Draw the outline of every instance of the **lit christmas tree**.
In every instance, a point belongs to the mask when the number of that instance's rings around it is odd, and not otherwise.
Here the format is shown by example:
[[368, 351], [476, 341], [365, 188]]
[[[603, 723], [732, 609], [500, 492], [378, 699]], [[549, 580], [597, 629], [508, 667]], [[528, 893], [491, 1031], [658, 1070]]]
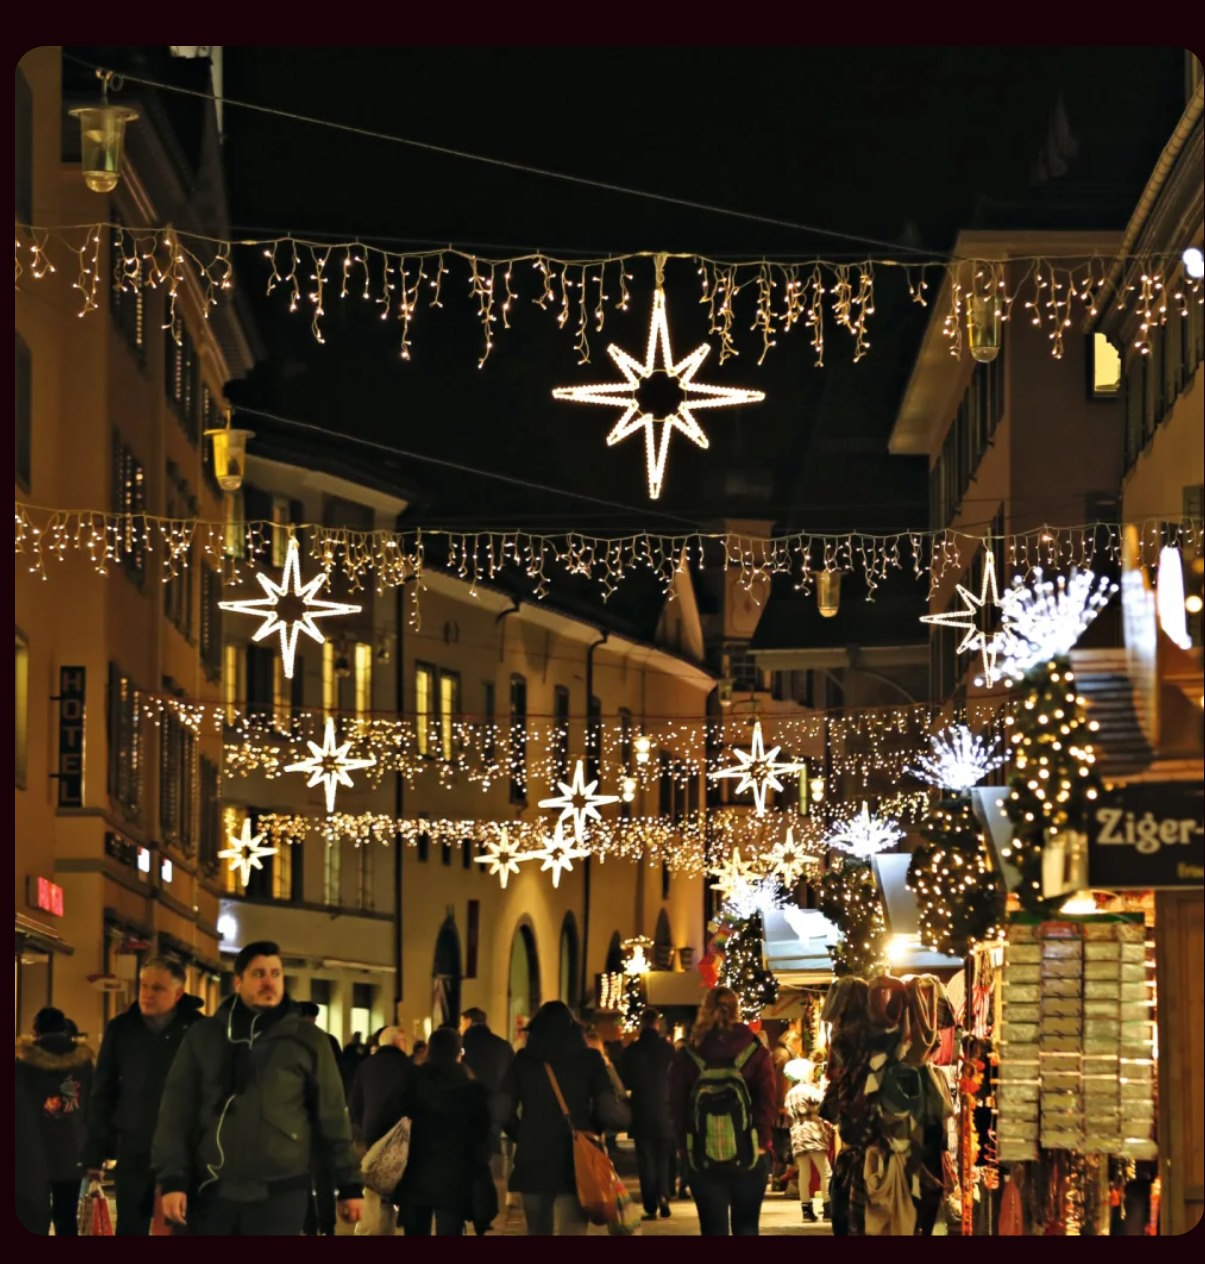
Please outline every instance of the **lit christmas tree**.
[[761, 914], [757, 912], [746, 918], [725, 918], [718, 924], [711, 946], [723, 958], [717, 973], [717, 984], [733, 989], [739, 998], [742, 1017], [749, 1021], [759, 1018], [762, 1010], [777, 1000], [778, 982], [774, 974], [765, 967], [763, 951], [764, 932]]
[[954, 799], [935, 804], [922, 830], [925, 841], [912, 855], [907, 874], [907, 886], [917, 897], [921, 943], [943, 954], [964, 957], [973, 942], [995, 937], [1000, 930], [1005, 904], [1005, 895], [999, 874], [993, 871], [983, 834], [968, 799]]
[[622, 945], [625, 952], [624, 974], [620, 1013], [620, 1025], [624, 1032], [634, 1032], [639, 1029], [641, 1017], [646, 1005], [646, 996], [643, 977], [650, 967], [645, 950], [652, 947], [652, 941], [646, 937], [640, 936], [625, 940]]
[[1011, 732], [1014, 771], [1005, 805], [1013, 828], [1010, 844], [1002, 852], [1018, 869], [1022, 878], [1016, 894], [1024, 908], [1032, 912], [1050, 912], [1064, 897], [1044, 901], [1041, 894], [1042, 848], [1049, 834], [1084, 830], [1087, 803], [1097, 798], [1100, 788], [1090, 734], [1098, 725], [1086, 719], [1084, 699], [1077, 694], [1073, 674], [1066, 660], [1055, 660], [1033, 670], [1024, 681]]
[[841, 940], [830, 949], [835, 974], [871, 977], [880, 973], [886, 959], [887, 929], [882, 903], [874, 875], [869, 865], [845, 863], [840, 869], [830, 871], [820, 880], [819, 907], [822, 913], [841, 930]]

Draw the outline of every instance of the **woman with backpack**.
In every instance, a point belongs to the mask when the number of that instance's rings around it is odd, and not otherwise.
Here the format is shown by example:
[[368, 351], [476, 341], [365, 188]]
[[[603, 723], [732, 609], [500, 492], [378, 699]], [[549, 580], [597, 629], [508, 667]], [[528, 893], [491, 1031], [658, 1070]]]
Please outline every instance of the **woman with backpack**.
[[757, 1236], [760, 1212], [769, 1172], [769, 1154], [777, 1112], [776, 1082], [772, 1057], [748, 1025], [740, 1020], [738, 996], [729, 988], [714, 988], [704, 999], [687, 1046], [678, 1052], [670, 1069], [670, 1101], [679, 1148], [685, 1152], [690, 1184], [703, 1236]]

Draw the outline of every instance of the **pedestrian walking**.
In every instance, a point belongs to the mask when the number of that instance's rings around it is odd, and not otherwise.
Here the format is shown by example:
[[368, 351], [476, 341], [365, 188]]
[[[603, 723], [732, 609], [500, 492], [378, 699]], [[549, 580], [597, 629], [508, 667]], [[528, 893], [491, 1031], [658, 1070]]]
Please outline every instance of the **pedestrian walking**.
[[630, 1095], [632, 1121], [631, 1132], [634, 1140], [645, 1219], [668, 1218], [671, 1213], [669, 1201], [673, 1189], [672, 1172], [675, 1150], [669, 1095], [669, 1072], [674, 1059], [674, 1049], [662, 1033], [661, 1013], [653, 1008], [648, 1008], [642, 1013], [639, 1036], [625, 1050], [620, 1063], [620, 1073]]
[[[17, 1042], [15, 1072], [17, 1096], [24, 1099], [18, 1118], [37, 1119], [37, 1133], [29, 1137], [32, 1163], [41, 1158], [45, 1169], [39, 1193], [32, 1191], [27, 1213], [33, 1233], [47, 1234], [53, 1222], [55, 1236], [78, 1236], [77, 1211], [83, 1167], [82, 1158], [86, 1142], [86, 1112], [93, 1070], [93, 1050], [71, 1037], [63, 1011], [46, 1006], [35, 1015], [32, 1039], [23, 1038]], [[18, 1152], [18, 1168], [24, 1159]]]
[[796, 1059], [786, 1063], [785, 1074], [794, 1082], [786, 1097], [786, 1111], [790, 1120], [791, 1149], [798, 1169], [798, 1183], [803, 1222], [816, 1223], [816, 1216], [810, 1191], [813, 1172], [819, 1177], [823, 1220], [829, 1220], [831, 1216], [829, 1151], [832, 1137], [832, 1127], [820, 1117], [819, 1110], [824, 1095], [823, 1066], [804, 1059]]
[[[490, 1097], [491, 1112], [514, 1057], [514, 1051], [509, 1042], [491, 1031], [485, 1011], [477, 1007], [469, 1007], [461, 1016], [461, 1034], [464, 1064], [476, 1079], [486, 1087]], [[501, 1127], [491, 1118], [489, 1142], [489, 1164], [500, 1214], [506, 1205], [508, 1174]]]
[[774, 1070], [770, 1054], [747, 1024], [740, 1020], [738, 997], [730, 988], [714, 988], [705, 997], [686, 1048], [675, 1055], [670, 1078], [671, 1111], [679, 1145], [687, 1155], [690, 1185], [703, 1235], [756, 1236], [769, 1170], [769, 1152], [777, 1111]]
[[[396, 1198], [405, 1236], [431, 1236], [433, 1220], [436, 1236], [460, 1236], [466, 1220], [475, 1220], [479, 1232], [484, 1232], [497, 1214], [497, 1204], [489, 1169], [490, 1091], [462, 1065], [462, 1041], [453, 1027], [441, 1027], [431, 1034], [427, 1060], [408, 1077], [401, 1114], [411, 1120], [409, 1158]], [[474, 1195], [484, 1185], [490, 1193], [486, 1207], [474, 1207]]]
[[[303, 1231], [306, 1236], [334, 1236], [337, 1218], [334, 1178], [327, 1155], [316, 1152], [312, 1177], [312, 1190]], [[312, 1001], [296, 1001], [296, 1011], [303, 1021], [316, 1027], [320, 1011], [318, 1004]], [[337, 1063], [342, 1055], [336, 1037], [326, 1033]]]
[[364, 1044], [362, 1032], [357, 1031], [352, 1034], [351, 1039], [344, 1048], [339, 1059], [339, 1068], [344, 1088], [345, 1096], [349, 1095], [356, 1076], [360, 1068], [370, 1055], [370, 1051]]
[[151, 1149], [166, 1078], [188, 1030], [201, 1017], [202, 999], [185, 993], [186, 971], [178, 962], [165, 958], [151, 958], [139, 972], [138, 1000], [110, 1021], [105, 1030], [93, 1078], [87, 1116], [88, 1132], [84, 1161], [91, 1177], [99, 1180], [104, 1163], [115, 1158], [116, 1236], [148, 1236], [154, 1210], [155, 1184], [151, 1161]]
[[586, 1217], [577, 1198], [571, 1133], [548, 1072], [550, 1067], [560, 1087], [573, 1127], [587, 1131], [625, 1130], [631, 1121], [627, 1105], [617, 1097], [602, 1056], [587, 1045], [582, 1029], [564, 1002], [550, 1001], [541, 1006], [529, 1024], [525, 1046], [516, 1053], [496, 1103], [496, 1118], [516, 1143], [515, 1160], [508, 1188], [521, 1194], [529, 1236], [584, 1234], [588, 1229]]
[[[366, 1151], [389, 1132], [404, 1115], [405, 1094], [413, 1066], [404, 1049], [405, 1037], [402, 1029], [390, 1025], [381, 1031], [376, 1052], [364, 1060], [353, 1083], [349, 1100], [349, 1110], [354, 1140]], [[382, 1198], [369, 1188], [364, 1191], [365, 1209], [364, 1222], [357, 1232], [371, 1236], [392, 1236], [397, 1229], [397, 1210], [392, 1198]]]
[[346, 1221], [357, 1222], [362, 1210], [359, 1164], [353, 1150], [347, 1108], [330, 1046], [321, 1031], [300, 1019], [286, 993], [279, 946], [266, 940], [247, 944], [234, 959], [234, 993], [211, 1018], [202, 1019], [189, 1030], [167, 1077], [152, 1149], [152, 1163], [160, 1182], [165, 1220], [204, 1236], [300, 1235], [304, 1223], [315, 1154], [327, 1151], [339, 1191], [338, 1213]]

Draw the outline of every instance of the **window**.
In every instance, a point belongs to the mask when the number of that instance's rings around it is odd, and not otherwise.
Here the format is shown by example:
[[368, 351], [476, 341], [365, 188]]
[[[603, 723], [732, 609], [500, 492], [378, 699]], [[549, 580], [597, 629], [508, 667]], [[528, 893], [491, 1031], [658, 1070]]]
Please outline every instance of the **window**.
[[472, 839], [467, 837], [461, 840], [461, 861], [463, 870], [471, 870], [472, 866], [474, 848]]
[[341, 887], [342, 881], [341, 860], [342, 844], [340, 839], [327, 843], [324, 872], [324, 904], [337, 908], [341, 903]]
[[600, 699], [592, 696], [588, 700], [586, 735], [586, 781], [598, 780], [600, 775], [602, 740], [602, 712]]
[[366, 642], [357, 642], [354, 651], [355, 710], [358, 718], [370, 717], [372, 710], [372, 686], [373, 648], [371, 644]]
[[992, 444], [995, 431], [1004, 413], [1005, 397], [1004, 357], [998, 356], [994, 361], [976, 367], [947, 432], [940, 455], [930, 474], [931, 526], [946, 527], [959, 511], [964, 496], [975, 475], [983, 455]]
[[273, 494], [271, 498], [271, 520], [273, 524], [271, 547], [271, 563], [274, 568], [283, 568], [286, 561], [290, 536], [290, 502], [288, 497]]
[[294, 676], [291, 680], [285, 676], [283, 659], [273, 655], [273, 681], [272, 710], [274, 726], [281, 732], [289, 732], [292, 726], [293, 689], [301, 678], [302, 665], [299, 659], [294, 660]]
[[455, 753], [456, 744], [455, 725], [460, 712], [460, 674], [441, 670], [439, 681], [440, 737], [442, 759], [451, 760]]
[[243, 656], [238, 646], [228, 643], [222, 649], [222, 667], [221, 676], [222, 698], [226, 713], [225, 720], [228, 725], [236, 724], [237, 719], [238, 704], [242, 694], [242, 683], [244, 663]]
[[1120, 353], [1105, 333], [1097, 331], [1091, 335], [1091, 353], [1089, 359], [1091, 374], [1091, 395], [1096, 398], [1112, 398], [1120, 395], [1122, 378], [1122, 363]]
[[17, 483], [27, 492], [31, 489], [32, 373], [31, 359], [28, 346], [18, 332], [15, 337], [15, 475]]
[[[419, 833], [417, 841], [417, 857], [420, 862], [425, 862], [429, 859], [430, 845], [430, 833], [425, 829]], [[426, 819], [428, 814], [424, 812], [419, 813], [420, 819]]]
[[246, 715], [274, 716], [275, 672], [275, 663], [279, 661], [269, 648], [249, 643], [245, 651]]
[[110, 664], [108, 699], [108, 792], [128, 819], [137, 820], [141, 814], [143, 767], [143, 743], [137, 690], [131, 678], [119, 671], [115, 664]]
[[293, 880], [295, 866], [294, 862], [295, 856], [300, 856], [300, 848], [295, 845], [283, 845], [275, 855], [266, 858], [271, 868], [271, 897], [276, 901], [291, 902], [300, 895], [294, 891]]
[[199, 440], [201, 391], [199, 359], [191, 336], [181, 319], [177, 317], [165, 328], [164, 351], [164, 384], [166, 396], [181, 427], [193, 444]]
[[139, 588], [144, 584], [146, 563], [145, 540], [146, 482], [144, 466], [134, 456], [130, 448], [122, 443], [118, 433], [114, 431], [113, 446], [112, 497], [114, 512], [127, 516], [118, 531], [114, 545], [122, 567]]
[[569, 729], [570, 699], [569, 690], [562, 686], [556, 686], [554, 697], [554, 731], [553, 735], [556, 779], [566, 783], [569, 779]]
[[196, 738], [175, 713], [168, 711], [161, 718], [158, 728], [160, 746], [159, 799], [160, 826], [165, 841], [177, 845], [187, 854], [191, 854], [195, 843], [194, 820], [196, 761]]
[[430, 664], [415, 664], [414, 706], [416, 747], [418, 755], [426, 757], [431, 754], [431, 742], [430, 723], [434, 708], [437, 672]]
[[512, 803], [526, 803], [526, 752], [527, 730], [527, 705], [526, 682], [523, 676], [516, 674], [511, 676], [509, 746], [511, 774], [510, 779], [510, 799]]
[[222, 584], [220, 571], [202, 562], [200, 568], [200, 658], [207, 680], [214, 681], [220, 677], [223, 663], [221, 594]]
[[483, 682], [483, 691], [482, 695], [483, 711], [482, 717], [484, 726], [481, 750], [482, 758], [487, 762], [492, 762], [496, 756], [495, 723], [496, 702], [494, 682]]
[[374, 909], [373, 892], [373, 860], [372, 847], [371, 843], [362, 843], [357, 847], [358, 899], [358, 908], [362, 911], [370, 912]]
[[199, 761], [199, 861], [203, 872], [211, 878], [217, 870], [219, 862], [217, 853], [224, 847], [221, 837], [220, 784], [220, 770], [217, 764], [202, 755]]
[[15, 77], [15, 217], [18, 223], [29, 225], [33, 219], [33, 102], [30, 87], [22, 71], [18, 67]]
[[27, 774], [28, 717], [29, 663], [28, 641], [18, 629], [15, 633], [15, 783], [17, 788], [25, 789]]
[[[193, 583], [196, 572], [194, 543], [190, 540], [187, 550], [170, 561], [165, 561], [163, 572], [163, 606], [165, 618], [187, 639], [191, 640], [193, 615]], [[186, 482], [181, 479], [176, 464], [169, 460], [166, 465], [165, 486], [167, 490], [166, 513], [169, 518], [196, 518], [198, 511], [198, 505]]]
[[225, 510], [225, 542], [224, 546], [226, 555], [234, 559], [243, 560], [246, 556], [245, 504], [243, 490], [226, 493], [224, 500]]
[[139, 366], [145, 365], [146, 355], [145, 330], [145, 294], [141, 283], [142, 279], [143, 261], [139, 256], [131, 234], [127, 243], [127, 234], [120, 219], [115, 222], [110, 261], [111, 282], [109, 286], [111, 318]]

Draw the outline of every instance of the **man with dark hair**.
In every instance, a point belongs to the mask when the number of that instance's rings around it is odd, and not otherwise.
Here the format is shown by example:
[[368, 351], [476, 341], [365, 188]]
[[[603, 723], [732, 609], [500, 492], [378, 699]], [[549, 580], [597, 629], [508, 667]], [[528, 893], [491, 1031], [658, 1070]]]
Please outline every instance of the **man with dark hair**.
[[105, 1160], [116, 1159], [115, 1184], [117, 1204], [117, 1236], [147, 1236], [154, 1208], [155, 1189], [151, 1163], [151, 1147], [166, 1079], [186, 1032], [201, 1016], [202, 999], [184, 993], [186, 974], [179, 962], [157, 956], [145, 962], [139, 974], [138, 1000], [108, 1024], [101, 1045], [88, 1106], [88, 1139], [84, 1155], [85, 1165], [97, 1180]]
[[353, 1150], [347, 1110], [335, 1062], [323, 1033], [301, 1019], [286, 994], [280, 948], [269, 940], [247, 944], [234, 959], [234, 992], [213, 1017], [198, 1022], [187, 1035], [169, 1074], [151, 1157], [162, 1190], [164, 1218], [199, 1235], [300, 1235], [304, 1223], [315, 1156], [328, 1157], [339, 1192], [339, 1213], [346, 1222], [358, 1221], [362, 1210], [359, 1164]]
[[620, 1063], [620, 1074], [631, 1095], [632, 1126], [630, 1135], [634, 1138], [645, 1219], [668, 1218], [671, 1213], [669, 1199], [672, 1190], [671, 1169], [674, 1152], [674, 1137], [669, 1098], [669, 1073], [674, 1054], [673, 1046], [661, 1033], [661, 1014], [656, 1009], [648, 1008], [642, 1013], [639, 1036], [625, 1051]]
[[[504, 1039], [489, 1030], [486, 1012], [478, 1007], [470, 1007], [462, 1013], [460, 1026], [464, 1062], [476, 1079], [485, 1085], [493, 1102], [497, 1096], [514, 1057], [513, 1047]], [[501, 1127], [492, 1122], [489, 1147], [491, 1172], [498, 1195], [499, 1216], [505, 1217], [508, 1172]]]

